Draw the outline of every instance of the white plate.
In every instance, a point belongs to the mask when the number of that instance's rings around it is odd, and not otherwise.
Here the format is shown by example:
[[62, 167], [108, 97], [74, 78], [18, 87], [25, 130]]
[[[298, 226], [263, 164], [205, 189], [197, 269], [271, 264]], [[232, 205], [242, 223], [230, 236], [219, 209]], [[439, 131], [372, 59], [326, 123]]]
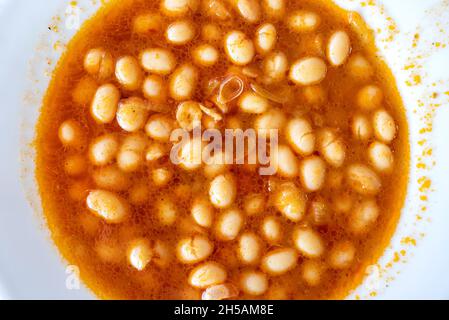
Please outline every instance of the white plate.
[[[445, 144], [449, 139], [449, 129], [448, 90], [449, 49], [445, 47], [448, 43], [449, 13], [447, 1], [429, 0], [408, 0], [406, 7], [403, 0], [382, 1], [383, 5], [371, 5], [373, 1], [337, 0], [343, 7], [360, 10], [374, 30], [385, 30], [377, 36], [380, 51], [393, 70], [406, 105], [410, 127], [410, 140], [412, 148], [412, 170], [407, 201], [398, 228], [389, 248], [367, 279], [350, 297], [355, 298], [428, 298], [449, 299], [449, 255], [446, 250], [449, 239], [449, 197], [445, 194], [449, 189], [449, 177], [446, 165], [449, 161], [449, 151]], [[73, 284], [66, 273], [66, 265], [51, 242], [42, 218], [33, 178], [33, 152], [29, 145], [34, 135], [34, 125], [51, 72], [66, 42], [74, 34], [77, 21], [81, 22], [94, 12], [99, 1], [87, 0], [77, 1], [77, 7], [70, 6], [70, 0], [0, 0], [0, 109], [0, 294], [0, 298], [65, 299], [93, 298], [92, 294], [81, 286], [79, 290], [68, 290], [66, 283]], [[433, 131], [422, 134], [418, 133], [431, 120]], [[433, 182], [428, 190], [423, 177], [427, 177]], [[425, 169], [416, 168], [419, 162], [427, 163]], [[433, 155], [422, 156], [430, 147]], [[434, 92], [438, 93], [437, 98], [431, 98]], [[428, 197], [427, 201], [420, 200], [422, 196]], [[396, 27], [389, 27], [394, 20]], [[414, 39], [418, 32], [419, 40]], [[391, 40], [383, 41], [393, 35]]]

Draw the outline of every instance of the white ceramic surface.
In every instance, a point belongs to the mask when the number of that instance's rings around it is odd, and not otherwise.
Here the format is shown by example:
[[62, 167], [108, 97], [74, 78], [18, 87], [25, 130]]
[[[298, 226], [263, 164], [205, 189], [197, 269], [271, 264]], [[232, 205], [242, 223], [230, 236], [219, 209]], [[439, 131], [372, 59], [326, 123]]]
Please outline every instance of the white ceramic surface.
[[[403, 0], [379, 1], [378, 5], [361, 5], [373, 1], [337, 0], [343, 7], [360, 10], [374, 30], [385, 30], [377, 35], [379, 48], [394, 72], [407, 109], [410, 126], [410, 138], [412, 149], [412, 168], [408, 195], [399, 226], [390, 246], [365, 282], [349, 297], [360, 298], [449, 299], [449, 253], [447, 247], [449, 240], [449, 198], [446, 194], [449, 190], [449, 173], [446, 165], [449, 161], [449, 150], [445, 144], [449, 139], [449, 95], [443, 92], [449, 92], [449, 49], [443, 44], [448, 44], [449, 20], [449, 5], [447, 0], [407, 0], [407, 6]], [[77, 19], [86, 20], [96, 9], [99, 1], [80, 0], [77, 7], [70, 6], [70, 0], [0, 0], [0, 234], [0, 298], [24, 299], [70, 299], [93, 298], [92, 294], [82, 287], [78, 290], [67, 290], [66, 265], [51, 242], [40, 211], [33, 176], [33, 153], [29, 145], [34, 135], [34, 125], [51, 72], [65, 44], [75, 32]], [[433, 130], [429, 133], [419, 134], [420, 129], [427, 127], [431, 118]], [[430, 190], [423, 189], [423, 177], [428, 177], [432, 182]], [[431, 147], [434, 154], [423, 158], [421, 154]], [[426, 162], [427, 169], [415, 169], [418, 162]], [[416, 246], [412, 245], [407, 239], [416, 239]], [[422, 195], [428, 196], [428, 201], [419, 200]], [[419, 42], [414, 38], [419, 33]], [[393, 20], [395, 27], [389, 28]], [[432, 98], [434, 92], [439, 94]]]

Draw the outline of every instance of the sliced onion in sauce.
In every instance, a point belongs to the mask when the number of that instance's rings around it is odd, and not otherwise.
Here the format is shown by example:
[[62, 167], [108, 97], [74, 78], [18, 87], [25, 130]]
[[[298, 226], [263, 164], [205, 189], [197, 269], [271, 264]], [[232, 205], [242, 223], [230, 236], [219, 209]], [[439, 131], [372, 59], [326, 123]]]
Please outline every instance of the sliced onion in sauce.
[[263, 97], [276, 103], [280, 104], [284, 104], [288, 102], [289, 96], [290, 95], [285, 94], [285, 92], [278, 93], [270, 92], [270, 91], [255, 83], [250, 83], [250, 87], [254, 92]]
[[214, 94], [216, 90], [220, 87], [220, 85], [224, 78], [222, 77], [216, 77], [218, 78], [213, 78], [209, 80], [206, 86], [205, 90], [206, 96], [210, 96]]
[[242, 74], [250, 78], [257, 78], [261, 76], [261, 73], [257, 67], [253, 66], [247, 66], [242, 69]]
[[218, 99], [218, 95], [214, 95], [210, 100], [213, 105], [214, 105], [224, 114], [229, 113], [230, 111], [230, 106], [228, 104], [220, 103]]
[[221, 104], [227, 104], [238, 98], [242, 94], [244, 90], [245, 84], [244, 80], [240, 77], [236, 75], [229, 75], [224, 79], [220, 85], [217, 97], [217, 101]]
[[199, 104], [200, 108], [204, 114], [205, 114], [209, 116], [215, 121], [217, 122], [223, 120], [223, 116], [219, 113], [213, 109], [211, 108], [209, 108], [202, 104]]

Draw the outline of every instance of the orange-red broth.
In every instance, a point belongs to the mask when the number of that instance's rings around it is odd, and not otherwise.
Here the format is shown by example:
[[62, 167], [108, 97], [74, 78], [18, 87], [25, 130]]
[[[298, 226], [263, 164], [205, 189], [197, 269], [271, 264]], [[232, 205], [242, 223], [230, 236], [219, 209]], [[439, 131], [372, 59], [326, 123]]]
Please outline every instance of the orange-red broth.
[[[167, 26], [180, 18], [171, 17], [160, 11], [159, 1], [128, 0], [109, 3], [86, 23], [70, 43], [55, 72], [45, 100], [37, 127], [37, 176], [45, 214], [54, 240], [62, 254], [70, 263], [80, 267], [82, 280], [100, 297], [135, 299], [200, 299], [206, 288], [196, 288], [189, 284], [189, 276], [195, 268], [213, 260], [226, 272], [226, 278], [218, 278], [218, 297], [274, 299], [315, 299], [342, 298], [362, 280], [367, 266], [375, 262], [386, 246], [396, 225], [403, 202], [407, 180], [408, 158], [407, 125], [403, 108], [390, 71], [377, 56], [370, 31], [356, 14], [346, 12], [324, 1], [288, 1], [285, 12], [278, 18], [270, 15], [264, 0], [260, 5], [261, 13], [257, 23], [249, 23], [229, 1], [220, 1], [231, 15], [224, 22], [205, 14], [201, 5], [194, 14], [189, 10], [185, 16], [194, 22], [195, 36], [188, 44], [175, 46], [167, 43], [165, 32]], [[280, 104], [269, 100], [270, 107], [279, 108], [287, 120], [299, 118], [310, 122], [317, 140], [310, 156], [295, 155], [298, 164], [311, 156], [318, 156], [325, 164], [325, 181], [318, 191], [308, 192], [299, 174], [292, 178], [260, 176], [255, 169], [247, 166], [232, 166], [228, 172], [236, 181], [236, 198], [231, 208], [239, 213], [243, 222], [234, 239], [224, 239], [217, 231], [220, 217], [227, 209], [214, 209], [212, 226], [204, 229], [192, 219], [192, 205], [200, 195], [207, 199], [212, 177], [206, 177], [202, 169], [187, 171], [172, 164], [167, 156], [151, 162], [145, 161], [130, 173], [123, 173], [117, 183], [109, 188], [129, 205], [129, 216], [119, 223], [110, 223], [88, 209], [86, 199], [91, 192], [99, 189], [94, 176], [102, 168], [89, 161], [89, 149], [95, 139], [105, 134], [114, 133], [121, 144], [128, 135], [115, 120], [104, 124], [94, 121], [91, 110], [92, 100], [99, 85], [111, 83], [120, 91], [121, 99], [134, 96], [145, 99], [141, 85], [127, 87], [105, 69], [105, 80], [98, 74], [88, 75], [84, 67], [86, 54], [92, 49], [100, 48], [111, 56], [114, 70], [117, 59], [126, 55], [139, 59], [145, 49], [156, 47], [170, 49], [179, 65], [192, 62], [192, 49], [207, 42], [216, 48], [219, 58], [213, 66], [197, 65], [198, 84], [190, 99], [204, 104], [212, 99], [206, 89], [210, 79], [237, 74], [248, 83], [255, 83], [269, 90], [287, 90], [287, 99]], [[272, 51], [281, 51], [286, 55], [290, 69], [294, 62], [305, 57], [317, 57], [327, 64], [325, 78], [312, 85], [296, 84], [286, 72], [276, 85], [268, 84], [263, 76], [263, 63], [266, 53], [255, 53], [248, 68], [232, 65], [223, 44], [223, 35], [232, 30], [240, 30], [251, 39], [259, 26], [271, 22], [277, 32], [277, 42]], [[377, 170], [370, 161], [369, 148], [382, 134], [369, 132], [363, 125], [373, 123], [374, 113], [384, 109], [392, 116], [396, 133], [391, 141], [384, 143], [394, 159], [388, 171]], [[293, 183], [306, 202], [304, 215], [296, 221], [286, 218], [275, 204], [275, 188], [285, 182]], [[182, 263], [176, 255], [177, 245], [182, 239], [199, 236], [207, 238], [213, 249], [204, 261], [192, 264]], [[326, 50], [330, 36], [340, 29], [350, 36], [351, 55], [339, 66], [333, 66]], [[294, 253], [295, 263], [282, 275], [273, 275], [261, 261], [270, 251], [285, 248]], [[382, 184], [374, 194], [366, 195], [364, 185], [354, 186], [348, 176], [351, 165], [360, 163], [368, 167]], [[203, 116], [203, 126], [234, 127], [236, 123], [245, 128], [252, 127], [257, 116], [235, 107], [223, 116], [223, 120], [216, 123]], [[336, 167], [329, 162], [319, 144], [318, 135], [326, 128], [335, 135], [329, 143], [337, 142], [343, 145], [345, 153], [343, 162]], [[250, 232], [259, 237], [260, 255], [255, 262], [247, 265], [239, 258], [239, 240]], [[378, 216], [359, 232], [354, 232], [354, 214], [358, 205], [369, 198], [374, 202]], [[298, 249], [294, 241], [297, 230], [306, 228], [319, 238], [322, 248], [312, 256]], [[319, 25], [306, 31], [289, 27], [289, 16], [298, 10], [315, 13], [319, 18]], [[144, 270], [138, 270], [129, 262], [130, 247], [137, 241], [143, 241], [149, 250]], [[68, 120], [80, 127], [83, 138], [73, 145], [61, 142], [60, 125]], [[161, 199], [172, 201], [176, 211], [174, 222], [164, 227], [154, 208]], [[168, 93], [168, 98], [157, 101], [149, 99], [175, 121], [178, 104]], [[383, 100], [367, 102], [357, 94], [368, 84], [380, 89]], [[245, 199], [254, 193], [261, 199], [263, 209], [253, 215], [245, 211]], [[147, 13], [157, 14], [159, 21], [154, 27], [159, 30], [148, 31], [144, 23], [136, 28], [135, 21]], [[336, 251], [349, 246], [355, 254], [343, 268], [336, 267]], [[218, 40], [204, 40], [204, 25], [214, 23], [221, 36]], [[279, 238], [271, 239], [263, 230], [264, 220], [271, 229], [277, 223], [281, 231]], [[161, 187], [154, 180], [154, 169], [162, 169], [162, 176], [169, 172], [167, 182], [163, 177]], [[367, 120], [354, 129], [354, 118], [361, 114]], [[288, 138], [281, 136], [281, 144], [289, 146]], [[257, 295], [251, 293], [250, 286], [260, 289]], [[66, 160], [72, 156], [77, 160], [68, 165]], [[254, 276], [252, 284], [248, 284], [248, 273]], [[170, 75], [162, 75], [166, 86]], [[144, 76], [150, 75], [139, 66]], [[288, 125], [283, 122], [281, 132]]]

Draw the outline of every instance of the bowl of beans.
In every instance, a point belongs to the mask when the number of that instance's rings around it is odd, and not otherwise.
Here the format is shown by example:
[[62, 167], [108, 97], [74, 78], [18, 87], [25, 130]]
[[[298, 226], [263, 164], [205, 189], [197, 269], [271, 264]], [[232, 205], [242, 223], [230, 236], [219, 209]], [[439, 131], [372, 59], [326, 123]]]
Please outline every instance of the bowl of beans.
[[[389, 8], [393, 14], [400, 5], [363, 4], [350, 1], [222, 0], [125, 0], [97, 4], [87, 0], [54, 5], [49, 11], [57, 16], [33, 18], [29, 25], [42, 26], [45, 19], [46, 35], [32, 54], [23, 110], [16, 115], [25, 125], [21, 135], [22, 179], [29, 202], [38, 214], [21, 217], [30, 229], [30, 240], [19, 239], [16, 245], [24, 250], [34, 238], [36, 269], [18, 268], [22, 280], [15, 280], [14, 272], [0, 263], [0, 283], [12, 297], [40, 297], [175, 300], [238, 300], [242, 299], [285, 300], [396, 297], [441, 297], [449, 293], [449, 282], [438, 291], [415, 282], [415, 290], [408, 281], [418, 267], [431, 244], [448, 237], [430, 220], [449, 222], [438, 213], [448, 201], [438, 194], [438, 161], [448, 155], [438, 152], [431, 121], [440, 105], [447, 104], [443, 82], [434, 79], [436, 69], [410, 57], [423, 46], [429, 57], [434, 54], [417, 33], [405, 33], [386, 13]], [[51, 284], [43, 291], [39, 286], [24, 293], [31, 276]], [[434, 277], [422, 279], [422, 283], [432, 283], [449, 260], [437, 262]], [[405, 24], [412, 15], [405, 16], [396, 20]], [[437, 43], [435, 39], [422, 35], [423, 40]], [[25, 37], [32, 32], [25, 28], [20, 34]], [[433, 234], [435, 239], [427, 240], [425, 234]], [[24, 265], [23, 255], [15, 263]]]

